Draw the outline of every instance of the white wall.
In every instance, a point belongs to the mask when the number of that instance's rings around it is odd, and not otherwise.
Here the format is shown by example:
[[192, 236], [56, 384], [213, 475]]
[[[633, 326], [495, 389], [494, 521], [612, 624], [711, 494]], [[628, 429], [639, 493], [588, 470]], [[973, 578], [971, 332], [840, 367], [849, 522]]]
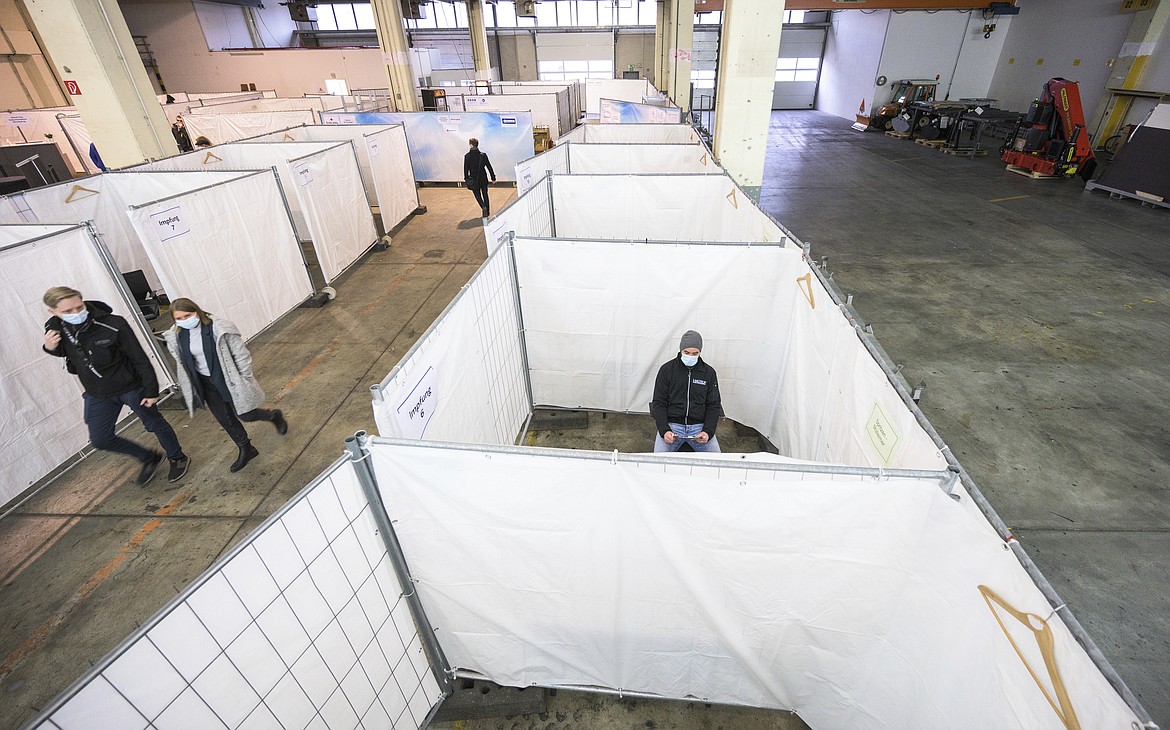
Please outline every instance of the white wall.
[[[201, 8], [197, 17], [195, 6], [209, 4], [185, 2], [123, 2], [121, 7], [132, 34], [146, 36], [158, 61], [161, 74], [168, 89], [179, 91], [238, 91], [241, 83], [255, 83], [258, 89], [274, 89], [280, 97], [298, 97], [305, 93], [324, 92], [324, 79], [334, 78], [346, 80], [349, 88], [385, 88], [387, 80], [379, 49], [308, 49], [209, 51], [200, 19], [219, 18], [209, 34], [214, 41], [247, 46], [250, 42], [245, 29], [242, 36], [233, 24], [237, 16], [243, 30], [240, 8], [214, 5], [209, 12]], [[268, 10], [262, 16], [272, 35], [281, 36], [271, 17], [276, 10]], [[271, 6], [288, 16], [287, 9], [272, 2]], [[220, 36], [229, 26], [232, 30], [230, 38]], [[260, 23], [265, 40], [270, 43], [269, 34]]]
[[852, 120], [857, 113], [860, 102], [864, 99], [867, 113], [873, 101], [874, 85], [886, 30], [891, 12], [881, 11], [868, 14], [857, 11], [834, 11], [831, 17], [831, 26], [827, 38], [816, 109]]
[[950, 83], [967, 25], [968, 14], [949, 10], [933, 13], [917, 12], [891, 13], [877, 74], [889, 78], [885, 88], [876, 91], [875, 103], [888, 102], [893, 94], [888, 85], [902, 79], [932, 79], [939, 75], [940, 96]]
[[[1011, 25], [1011, 16], [1001, 16], [985, 22], [982, 13], [973, 12], [968, 15], [968, 21], [959, 54], [958, 63], [948, 89], [946, 84], [940, 85], [940, 94], [943, 98], [956, 99], [988, 96], [997, 65]], [[984, 25], [989, 22], [997, 25], [990, 38], [984, 38]]]
[[1120, 3], [1112, 0], [1020, 0], [1021, 13], [1012, 20], [988, 95], [999, 100], [1000, 107], [1023, 111], [1041, 93], [1043, 84], [1051, 78], [1061, 77], [1078, 82], [1085, 113], [1090, 130], [1097, 126], [1092, 116], [1110, 75], [1109, 63], [1118, 55], [1135, 15], [1119, 13]]

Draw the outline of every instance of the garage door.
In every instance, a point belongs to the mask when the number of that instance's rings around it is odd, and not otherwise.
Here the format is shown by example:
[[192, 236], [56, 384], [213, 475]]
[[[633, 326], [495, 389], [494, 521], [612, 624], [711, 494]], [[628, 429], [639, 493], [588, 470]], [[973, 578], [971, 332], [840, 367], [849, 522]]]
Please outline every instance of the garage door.
[[809, 109], [814, 107], [826, 32], [826, 28], [812, 28], [790, 29], [786, 27], [781, 34], [779, 57], [777, 61], [772, 109]]

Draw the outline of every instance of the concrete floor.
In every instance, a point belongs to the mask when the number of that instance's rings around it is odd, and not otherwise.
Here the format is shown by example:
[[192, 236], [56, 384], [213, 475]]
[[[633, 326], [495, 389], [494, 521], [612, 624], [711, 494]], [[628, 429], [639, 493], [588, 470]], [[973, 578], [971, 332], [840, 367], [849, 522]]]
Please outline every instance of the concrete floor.
[[[1170, 467], [1166, 356], [1170, 227], [1166, 212], [1083, 192], [1077, 181], [1030, 181], [1007, 173], [991, 159], [968, 161], [885, 136], [852, 132], [845, 121], [811, 112], [775, 114], [762, 205], [829, 260], [837, 281], [858, 295], [856, 304], [911, 382], [928, 381], [923, 409], [1157, 721], [1170, 724], [1170, 619], [1166, 479]], [[156, 479], [146, 490], [132, 484], [133, 466], [118, 456], [95, 454], [0, 523], [0, 728], [13, 728], [66, 686], [339, 455], [344, 437], [373, 425], [367, 388], [386, 374], [465, 283], [485, 257], [483, 236], [472, 197], [464, 190], [424, 187], [419, 195], [430, 212], [408, 223], [387, 252], [374, 254], [339, 285], [339, 299], [320, 310], [295, 310], [253, 343], [257, 373], [273, 404], [285, 410], [291, 429], [283, 439], [260, 423], [251, 430], [262, 456], [237, 475], [227, 473], [235, 454], [225, 435], [205, 413], [191, 421], [179, 410], [168, 413], [194, 460], [191, 473], [175, 486]], [[457, 724], [458, 728], [680, 727], [801, 727], [791, 715], [747, 716], [685, 703], [634, 703], [561, 692], [545, 716]], [[496, 189], [493, 208], [501, 209], [514, 191]], [[129, 435], [145, 442], [150, 437], [134, 425]], [[628, 438], [641, 438], [634, 422]]]
[[837, 284], [856, 295], [855, 304], [909, 382], [929, 384], [920, 406], [1155, 721], [1170, 727], [1170, 439], [1170, 212], [1085, 191], [1080, 180], [1031, 180], [1006, 172], [994, 155], [973, 160], [948, 156], [912, 142], [851, 130], [847, 121], [817, 112], [774, 112], [761, 206], [811, 246], [814, 259], [826, 255]]

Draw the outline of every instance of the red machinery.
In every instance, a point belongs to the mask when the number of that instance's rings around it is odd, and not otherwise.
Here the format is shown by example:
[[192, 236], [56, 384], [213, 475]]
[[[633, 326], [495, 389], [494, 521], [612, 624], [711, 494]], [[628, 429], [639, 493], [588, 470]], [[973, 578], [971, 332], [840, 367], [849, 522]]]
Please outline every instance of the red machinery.
[[1079, 172], [1083, 179], [1088, 180], [1096, 165], [1086, 125], [1077, 83], [1054, 77], [1045, 83], [1041, 97], [1033, 102], [1028, 112], [1020, 122], [1012, 139], [1001, 148], [1001, 160], [1016, 168], [1042, 175], [1067, 177]]

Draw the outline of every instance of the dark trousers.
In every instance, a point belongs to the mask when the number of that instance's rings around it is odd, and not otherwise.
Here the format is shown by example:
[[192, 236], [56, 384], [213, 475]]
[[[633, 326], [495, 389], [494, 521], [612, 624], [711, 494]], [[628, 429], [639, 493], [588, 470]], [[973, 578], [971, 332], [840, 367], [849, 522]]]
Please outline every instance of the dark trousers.
[[250, 440], [245, 428], [241, 422], [266, 421], [273, 421], [276, 415], [274, 411], [263, 409], [257, 409], [238, 415], [231, 401], [223, 399], [211, 378], [198, 374], [203, 391], [205, 404], [217, 421], [237, 446], [242, 445]]
[[490, 213], [490, 206], [487, 182], [480, 186], [475, 186], [471, 188], [474, 195], [481, 208], [487, 213]]
[[129, 407], [140, 419], [145, 429], [155, 435], [168, 458], [177, 459], [185, 456], [174, 430], [156, 406], [146, 407], [140, 403], [143, 398], [141, 388], [115, 396], [94, 396], [87, 393], [83, 395], [84, 405], [84, 421], [88, 428], [90, 441], [95, 448], [127, 455], [145, 463], [150, 459], [152, 452], [141, 445], [116, 435], [115, 428], [123, 406]]

